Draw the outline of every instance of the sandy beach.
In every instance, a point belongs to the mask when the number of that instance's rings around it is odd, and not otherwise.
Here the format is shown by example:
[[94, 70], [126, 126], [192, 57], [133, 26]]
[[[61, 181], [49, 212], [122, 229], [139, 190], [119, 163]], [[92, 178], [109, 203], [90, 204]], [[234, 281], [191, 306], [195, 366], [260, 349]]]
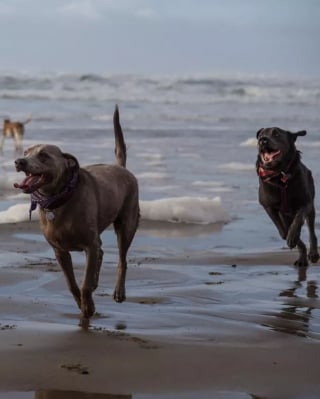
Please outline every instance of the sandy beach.
[[[0, 78], [0, 124], [12, 127], [0, 130], [0, 399], [320, 399], [320, 302], [319, 298], [320, 262], [301, 269], [294, 266], [298, 251], [289, 249], [258, 200], [257, 135], [261, 128], [278, 127], [288, 132], [301, 132], [293, 137], [303, 163], [312, 171], [315, 187], [316, 235], [320, 240], [320, 173], [319, 160], [320, 138], [320, 102], [319, 1], [153, 1], [53, 0], [49, 1], [0, 1], [1, 51]], [[125, 303], [115, 303], [113, 297], [118, 259], [116, 236], [110, 227], [100, 235], [104, 254], [98, 286], [93, 295], [96, 312], [87, 328], [79, 326], [80, 314], [52, 250], [40, 232], [37, 210], [30, 211], [30, 192], [56, 173], [39, 174], [32, 166], [25, 177], [19, 160], [27, 148], [40, 144], [58, 145], [71, 167], [69, 154], [75, 157], [81, 166], [115, 162], [115, 140], [113, 116], [117, 104], [127, 151], [127, 168], [137, 178], [139, 189], [140, 225], [129, 250]], [[293, 172], [291, 162], [283, 163], [280, 207], [289, 210]], [[75, 274], [80, 286], [85, 268], [85, 253], [72, 253]], [[86, 201], [79, 200], [83, 213], [97, 211], [88, 194]], [[283, 155], [271, 146], [265, 156], [266, 163]], [[58, 184], [52, 194], [63, 193], [76, 183], [73, 179], [66, 186]], [[304, 225], [300, 239], [309, 247], [308, 227]], [[53, 160], [41, 154], [46, 171]], [[100, 204], [112, 209], [108, 193]], [[128, 183], [120, 181], [116, 191]]]
[[[1, 267], [0, 300], [1, 313], [0, 326], [1, 341], [0, 382], [0, 398], [61, 398], [208, 398], [231, 399], [254, 398], [269, 399], [318, 398], [320, 390], [320, 381], [318, 368], [320, 327], [319, 301], [317, 293], [318, 277], [318, 266], [310, 266], [307, 270], [297, 269], [291, 265], [295, 258], [294, 251], [261, 252], [229, 254], [225, 252], [191, 251], [178, 257], [163, 249], [163, 254], [140, 253], [138, 248], [131, 250], [127, 282], [127, 301], [121, 304], [113, 303], [112, 296], [115, 273], [116, 249], [114, 245], [106, 248], [99, 286], [95, 293], [97, 315], [92, 318], [90, 327], [86, 332], [78, 326], [79, 312], [66, 286], [62, 273], [58, 267], [47, 243], [42, 240], [37, 222], [1, 225], [0, 236]], [[83, 255], [77, 254], [74, 259], [77, 275], [81, 278], [84, 260]], [[142, 224], [138, 233], [138, 239], [151, 229]], [[110, 242], [114, 239], [113, 232], [107, 231]]]
[[[315, 185], [316, 236], [320, 239], [320, 111], [320, 63], [319, 40], [320, 1], [194, 1], [106, 1], [100, 0], [0, 1], [1, 51], [0, 78], [0, 124], [8, 126], [7, 120], [13, 122], [10, 129], [0, 129], [0, 399], [320, 399], [320, 283], [320, 262], [305, 268], [294, 267], [298, 251], [289, 249], [258, 200], [259, 180], [257, 134], [262, 128], [278, 127], [287, 132], [301, 132], [291, 137], [304, 163], [312, 173]], [[37, 210], [30, 212], [30, 192], [41, 188], [38, 183], [50, 184], [56, 174], [50, 166], [54, 160], [42, 153], [39, 157], [44, 164], [44, 174], [32, 165], [25, 177], [20, 159], [27, 148], [40, 144], [58, 145], [71, 167], [70, 153], [82, 166], [115, 162], [115, 140], [113, 116], [117, 104], [127, 151], [127, 168], [137, 178], [139, 189], [140, 225], [129, 250], [125, 303], [116, 303], [113, 299], [118, 253], [115, 233], [109, 228], [100, 235], [104, 254], [98, 286], [93, 295], [96, 312], [87, 328], [79, 326], [80, 314], [52, 250], [40, 232]], [[293, 162], [281, 164], [281, 208], [290, 211]], [[85, 253], [72, 253], [75, 274], [80, 286], [85, 268]], [[68, 184], [57, 184], [51, 194], [64, 197], [77, 183], [72, 179]], [[267, 164], [283, 156], [281, 148], [268, 146], [264, 157]], [[89, 194], [84, 201], [79, 198], [82, 213], [98, 211]], [[107, 193], [99, 205], [112, 210], [112, 200]], [[301, 229], [301, 240], [309, 247], [308, 227]], [[128, 183], [118, 180], [116, 193]], [[73, 231], [77, 226], [64, 220]], [[276, 176], [265, 172], [268, 180]]]

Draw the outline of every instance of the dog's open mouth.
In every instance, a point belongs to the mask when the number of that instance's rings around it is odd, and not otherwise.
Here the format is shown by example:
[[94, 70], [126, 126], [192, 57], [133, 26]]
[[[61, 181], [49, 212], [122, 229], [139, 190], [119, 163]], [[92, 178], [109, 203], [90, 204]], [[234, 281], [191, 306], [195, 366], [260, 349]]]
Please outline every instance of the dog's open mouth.
[[269, 151], [271, 152], [264, 151], [260, 152], [260, 154], [261, 158], [264, 163], [269, 163], [277, 159], [281, 156], [281, 151], [279, 150], [275, 150], [277, 151]]
[[14, 187], [20, 189], [25, 193], [31, 193], [35, 191], [44, 185], [48, 183], [51, 179], [48, 175], [42, 174], [33, 174], [25, 172], [26, 174], [26, 178], [20, 183], [14, 183]]

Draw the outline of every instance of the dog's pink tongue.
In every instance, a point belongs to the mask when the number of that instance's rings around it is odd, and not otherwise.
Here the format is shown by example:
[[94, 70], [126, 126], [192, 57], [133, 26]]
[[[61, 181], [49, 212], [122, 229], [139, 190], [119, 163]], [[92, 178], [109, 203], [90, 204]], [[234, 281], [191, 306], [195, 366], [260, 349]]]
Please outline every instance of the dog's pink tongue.
[[14, 183], [14, 187], [17, 188], [24, 190], [26, 189], [30, 189], [33, 187], [33, 185], [34, 187], [41, 177], [42, 176], [28, 176], [20, 183]]
[[280, 150], [276, 151], [270, 153], [267, 153], [267, 152], [263, 154], [263, 157], [265, 162], [269, 162], [273, 160], [276, 156], [280, 154]]

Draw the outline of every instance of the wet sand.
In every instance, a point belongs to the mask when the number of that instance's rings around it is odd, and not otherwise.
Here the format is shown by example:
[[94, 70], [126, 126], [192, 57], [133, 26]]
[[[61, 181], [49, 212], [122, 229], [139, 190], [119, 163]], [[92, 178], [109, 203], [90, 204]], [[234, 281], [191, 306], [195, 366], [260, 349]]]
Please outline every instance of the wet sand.
[[[106, 232], [105, 255], [98, 288], [95, 293], [96, 313], [87, 332], [78, 328], [79, 312], [67, 288], [62, 274], [48, 245], [41, 239], [37, 222], [0, 226], [0, 306], [1, 310], [0, 327], [1, 345], [0, 376], [0, 398], [101, 398], [198, 398], [239, 399], [250, 398], [273, 399], [305, 399], [318, 398], [320, 391], [320, 372], [318, 366], [320, 355], [320, 303], [318, 297], [319, 266], [311, 266], [307, 269], [298, 269], [291, 265], [296, 257], [295, 251], [283, 250], [264, 252], [233, 253], [208, 251], [173, 252], [168, 248], [155, 253], [148, 246], [134, 245], [130, 253], [127, 280], [127, 302], [115, 304], [112, 299], [117, 254], [112, 231]], [[76, 275], [81, 279], [84, 259], [83, 254], [74, 254]], [[151, 227], [142, 225], [138, 233], [138, 244]], [[22, 396], [9, 396], [11, 392], [27, 392]]]

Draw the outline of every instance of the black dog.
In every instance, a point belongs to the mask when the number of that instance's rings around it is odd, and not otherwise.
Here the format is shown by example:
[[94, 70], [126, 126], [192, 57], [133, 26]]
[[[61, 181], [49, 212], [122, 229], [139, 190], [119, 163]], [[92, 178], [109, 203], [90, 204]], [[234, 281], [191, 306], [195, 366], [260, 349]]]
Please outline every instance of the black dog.
[[[258, 156], [256, 167], [260, 182], [259, 189], [259, 201], [269, 216], [276, 226], [282, 238], [286, 240], [289, 248], [293, 248], [297, 246], [299, 251], [299, 258], [296, 260], [295, 265], [302, 266], [308, 266], [308, 258], [312, 263], [316, 263], [319, 258], [317, 243], [317, 238], [315, 232], [315, 217], [314, 200], [315, 192], [314, 183], [311, 171], [301, 162], [301, 157], [300, 152], [296, 149], [295, 142], [298, 136], [305, 136], [307, 131], [299, 131], [295, 134], [276, 127], [262, 128], [257, 132], [258, 146]], [[310, 249], [307, 258], [307, 253], [306, 246], [300, 238], [301, 229], [306, 219], [307, 222], [310, 241]]]

